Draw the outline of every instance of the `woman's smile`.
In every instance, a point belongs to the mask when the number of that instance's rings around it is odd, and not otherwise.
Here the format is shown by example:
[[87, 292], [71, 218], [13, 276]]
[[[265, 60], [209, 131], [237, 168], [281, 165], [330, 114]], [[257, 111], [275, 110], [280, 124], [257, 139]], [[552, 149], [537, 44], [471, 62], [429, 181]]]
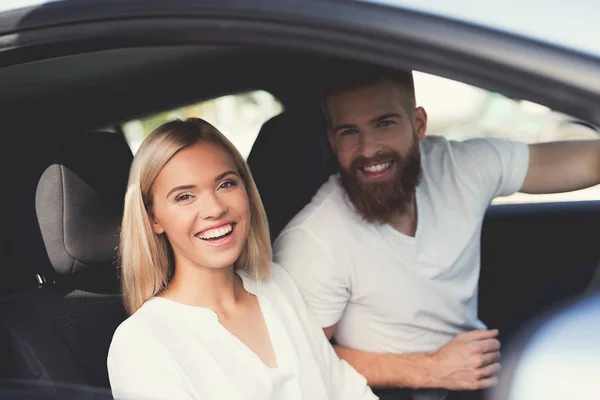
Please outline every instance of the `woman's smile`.
[[210, 246], [217, 247], [224, 247], [232, 243], [233, 240], [236, 233], [236, 223], [227, 221], [223, 223], [219, 224], [215, 227], [209, 228], [197, 233], [195, 237], [201, 240], [206, 244]]

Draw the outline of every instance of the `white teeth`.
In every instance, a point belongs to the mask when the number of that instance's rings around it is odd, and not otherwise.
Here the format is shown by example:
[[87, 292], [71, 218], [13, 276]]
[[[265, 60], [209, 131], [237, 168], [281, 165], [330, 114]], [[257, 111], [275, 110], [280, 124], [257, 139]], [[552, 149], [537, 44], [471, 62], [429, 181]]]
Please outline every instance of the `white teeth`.
[[379, 164], [371, 165], [364, 167], [363, 169], [368, 172], [380, 172], [387, 169], [392, 166], [392, 162], [390, 161], [388, 162]]
[[231, 232], [233, 228], [232, 224], [228, 224], [230, 225], [222, 226], [222, 227], [206, 231], [205, 231], [198, 235], [201, 239], [210, 239], [218, 237], [223, 236]]

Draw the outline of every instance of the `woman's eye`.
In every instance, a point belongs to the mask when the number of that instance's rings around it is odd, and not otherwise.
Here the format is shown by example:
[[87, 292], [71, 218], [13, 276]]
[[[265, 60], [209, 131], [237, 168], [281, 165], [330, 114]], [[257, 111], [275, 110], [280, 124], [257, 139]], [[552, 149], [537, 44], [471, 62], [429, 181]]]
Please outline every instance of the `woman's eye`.
[[219, 189], [226, 189], [231, 188], [237, 186], [237, 182], [233, 180], [229, 180], [224, 182], [219, 186]]
[[175, 201], [178, 202], [186, 201], [192, 198], [192, 195], [188, 193], [178, 195], [175, 199]]

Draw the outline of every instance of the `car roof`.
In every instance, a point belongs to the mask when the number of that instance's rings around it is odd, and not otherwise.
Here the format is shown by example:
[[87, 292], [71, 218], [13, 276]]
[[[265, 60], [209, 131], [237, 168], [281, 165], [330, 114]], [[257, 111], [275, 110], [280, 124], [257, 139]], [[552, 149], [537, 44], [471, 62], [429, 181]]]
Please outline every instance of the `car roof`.
[[[81, 112], [92, 99], [97, 107], [103, 99], [112, 104], [108, 91], [115, 88], [113, 96], [128, 98], [127, 104], [138, 105], [149, 97], [131, 99], [140, 91], [133, 88], [158, 90], [156, 84], [165, 84], [159, 75], [153, 82], [140, 82], [151, 70], [139, 65], [136, 48], [161, 46], [170, 47], [167, 52], [152, 50], [152, 68], [166, 67], [161, 75], [171, 78], [175, 75], [196, 83], [198, 70], [181, 59], [191, 57], [200, 63], [212, 61], [217, 75], [224, 76], [222, 69], [215, 65], [227, 65], [202, 51], [181, 52], [172, 46], [201, 45], [240, 46], [231, 53], [238, 65], [262, 61], [252, 49], [260, 48], [278, 53], [285, 51], [304, 60], [337, 57], [421, 71], [534, 102], [599, 125], [600, 82], [596, 79], [600, 64], [600, 58], [484, 27], [401, 8], [379, 7], [374, 1], [306, 0], [256, 0], [251, 4], [243, 0], [172, 0], [124, 0], [117, 2], [105, 0], [45, 0], [44, 5], [3, 12], [0, 19], [0, 86], [7, 88], [0, 97], [0, 104], [7, 105], [15, 119], [30, 108], [35, 97], [53, 110], [49, 118], [58, 118], [57, 103], [62, 111], [75, 106], [77, 118], [83, 121], [95, 117]], [[308, 77], [308, 73], [289, 63], [285, 65], [269, 63], [260, 68], [283, 81], [296, 82], [296, 76]], [[131, 63], [120, 62], [122, 52], [116, 49], [122, 49]], [[187, 73], [172, 74], [178, 65]], [[177, 98], [183, 103], [184, 97], [179, 88]], [[238, 70], [230, 71], [232, 78], [238, 78]], [[85, 57], [84, 52], [103, 52]], [[84, 93], [86, 102], [76, 101]], [[114, 67], [109, 59], [118, 56]], [[185, 82], [178, 82], [185, 88], [191, 87]], [[251, 52], [241, 55], [240, 48]], [[300, 85], [294, 89], [308, 91]], [[125, 116], [112, 115], [117, 120]], [[241, 85], [249, 86], [246, 79]]]
[[600, 57], [600, 44], [597, 39], [600, 35], [600, 26], [597, 22], [597, 17], [600, 13], [600, 2], [592, 0], [575, 0], [567, 3], [562, 0], [504, 0], [499, 2], [454, 0], [355, 0], [408, 9], [419, 12], [452, 19], [493, 29], [543, 42], [560, 47], [567, 48]]
[[28, 7], [42, 5], [46, 3], [54, 2], [63, 0], [3, 0], [0, 4], [0, 12], [3, 12]]
[[[477, 25], [561, 47], [600, 57], [600, 44], [597, 40], [600, 35], [600, 27], [595, 16], [600, 15], [600, 2], [592, 0], [576, 0], [566, 3], [562, 0], [506, 0], [499, 2], [492, 2], [453, 0], [351, 0], [351, 1], [371, 3], [405, 9]], [[0, 4], [0, 12], [57, 2], [75, 2], [75, 0], [3, 0]]]

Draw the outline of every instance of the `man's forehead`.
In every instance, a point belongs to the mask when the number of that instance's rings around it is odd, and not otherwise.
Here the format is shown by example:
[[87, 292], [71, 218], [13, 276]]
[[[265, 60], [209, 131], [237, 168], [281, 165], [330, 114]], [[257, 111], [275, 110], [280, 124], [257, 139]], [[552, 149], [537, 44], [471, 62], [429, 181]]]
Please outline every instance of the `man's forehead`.
[[[407, 92], [398, 84], [390, 82], [384, 82], [372, 85], [365, 86], [336, 93], [329, 97], [327, 104], [329, 113], [334, 124], [340, 123], [351, 123], [350, 120], [359, 120], [363, 118], [374, 118], [381, 115], [389, 113], [397, 113], [400, 111], [404, 111], [407, 103]], [[341, 119], [345, 121], [338, 121]]]

